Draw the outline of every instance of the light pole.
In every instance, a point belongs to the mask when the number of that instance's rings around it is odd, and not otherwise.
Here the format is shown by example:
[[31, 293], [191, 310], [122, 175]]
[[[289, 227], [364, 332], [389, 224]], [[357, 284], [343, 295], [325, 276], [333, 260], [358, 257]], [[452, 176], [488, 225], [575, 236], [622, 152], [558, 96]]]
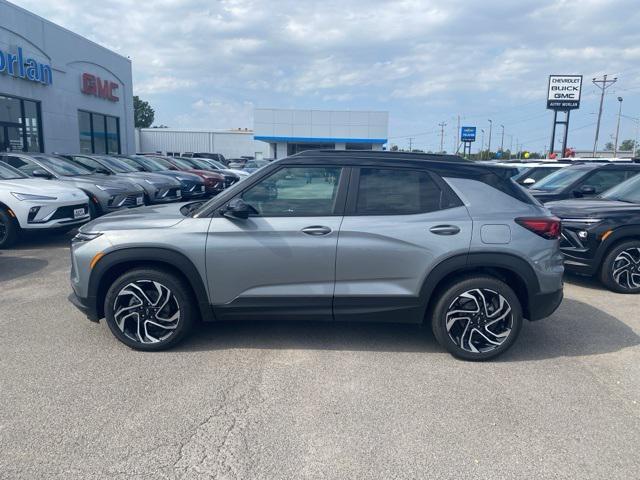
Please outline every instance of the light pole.
[[484, 158], [484, 150], [485, 134], [485, 130], [483, 129], [481, 129], [482, 138], [480, 154], [480, 160], [483, 160]]
[[613, 155], [615, 159], [617, 156], [618, 146], [619, 136], [619, 132], [621, 117], [621, 111], [623, 99], [620, 95], [617, 99], [619, 103], [619, 111], [618, 115], [616, 131], [614, 147], [614, 153]]
[[504, 141], [505, 129], [504, 125], [500, 125], [502, 130], [501, 137], [501, 146], [500, 150], [503, 154], [504, 150]]
[[601, 120], [603, 109], [603, 103], [606, 89], [612, 85], [617, 81], [617, 77], [609, 80], [607, 79], [608, 75], [605, 74], [602, 79], [594, 78], [592, 79], [592, 83], [601, 90], [601, 94], [599, 106], [598, 116], [593, 149], [593, 157], [596, 157], [597, 153], [599, 135]]
[[[491, 148], [492, 130], [492, 120], [490, 119], [488, 120], [490, 125], [489, 131], [488, 146], [487, 151], [488, 149], [488, 158], [491, 154]], [[489, 157], [488, 159], [490, 159]]]

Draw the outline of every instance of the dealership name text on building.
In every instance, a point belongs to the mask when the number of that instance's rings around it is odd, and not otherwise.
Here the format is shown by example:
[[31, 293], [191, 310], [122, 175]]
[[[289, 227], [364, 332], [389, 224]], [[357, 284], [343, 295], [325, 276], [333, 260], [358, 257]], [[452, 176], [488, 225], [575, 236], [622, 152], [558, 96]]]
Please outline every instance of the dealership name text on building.
[[114, 94], [118, 88], [118, 84], [108, 80], [103, 80], [99, 77], [95, 75], [87, 73], [82, 73], [82, 85], [81, 89], [82, 93], [115, 102], [119, 101], [119, 97]]
[[0, 50], [0, 72], [15, 77], [47, 85], [51, 85], [53, 81], [52, 69], [50, 65], [41, 63], [31, 58], [24, 58], [23, 49], [19, 46], [16, 53], [11, 53]]

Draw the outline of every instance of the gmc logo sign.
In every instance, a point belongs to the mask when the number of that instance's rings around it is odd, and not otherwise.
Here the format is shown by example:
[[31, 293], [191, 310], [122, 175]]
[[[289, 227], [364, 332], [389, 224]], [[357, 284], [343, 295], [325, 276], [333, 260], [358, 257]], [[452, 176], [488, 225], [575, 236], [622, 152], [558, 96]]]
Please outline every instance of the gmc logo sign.
[[82, 73], [82, 85], [81, 89], [82, 93], [115, 102], [119, 101], [119, 97], [114, 94], [118, 88], [118, 84], [107, 80], [103, 80], [99, 77], [95, 75], [87, 73]]

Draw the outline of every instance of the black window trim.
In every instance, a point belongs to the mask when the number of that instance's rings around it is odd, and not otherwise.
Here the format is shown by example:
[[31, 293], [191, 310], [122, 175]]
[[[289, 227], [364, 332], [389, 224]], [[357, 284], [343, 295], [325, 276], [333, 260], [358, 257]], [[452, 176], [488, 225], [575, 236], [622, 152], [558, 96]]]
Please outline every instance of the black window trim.
[[[389, 166], [362, 165], [360, 166], [354, 166], [352, 170], [344, 216], [396, 216], [425, 215], [431, 213], [443, 211], [453, 208], [457, 208], [464, 205], [462, 201], [445, 181], [438, 175], [433, 172], [423, 168], [415, 168], [404, 166], [393, 167]], [[410, 171], [427, 174], [442, 192], [440, 209], [413, 213], [397, 213], [393, 212], [385, 213], [367, 213], [357, 212], [357, 206], [360, 178], [361, 169], [393, 170], [398, 171]]]
[[254, 215], [249, 218], [312, 218], [321, 216], [324, 217], [339, 217], [345, 215], [345, 209], [347, 198], [347, 193], [353, 169], [349, 166], [336, 164], [284, 164], [264, 172], [264, 174], [251, 183], [246, 183], [245, 188], [239, 191], [232, 197], [226, 200], [212, 211], [206, 213], [201, 217], [222, 217], [224, 209], [229, 202], [236, 198], [240, 198], [249, 190], [259, 183], [274, 175], [281, 170], [288, 168], [341, 168], [342, 170], [338, 184], [338, 190], [334, 204], [334, 210], [331, 214], [325, 215], [268, 215], [270, 216]]

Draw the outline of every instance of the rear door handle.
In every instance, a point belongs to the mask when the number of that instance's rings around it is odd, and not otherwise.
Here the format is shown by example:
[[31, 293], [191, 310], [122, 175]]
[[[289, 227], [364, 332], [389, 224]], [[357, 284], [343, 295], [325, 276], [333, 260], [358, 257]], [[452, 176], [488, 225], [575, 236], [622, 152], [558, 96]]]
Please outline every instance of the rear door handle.
[[431, 227], [430, 230], [434, 234], [447, 236], [454, 235], [458, 234], [460, 231], [460, 227], [453, 225], [436, 225], [438, 226]]
[[332, 232], [332, 229], [326, 226], [308, 226], [310, 227], [303, 228], [301, 231], [306, 234], [315, 236], [326, 235]]

